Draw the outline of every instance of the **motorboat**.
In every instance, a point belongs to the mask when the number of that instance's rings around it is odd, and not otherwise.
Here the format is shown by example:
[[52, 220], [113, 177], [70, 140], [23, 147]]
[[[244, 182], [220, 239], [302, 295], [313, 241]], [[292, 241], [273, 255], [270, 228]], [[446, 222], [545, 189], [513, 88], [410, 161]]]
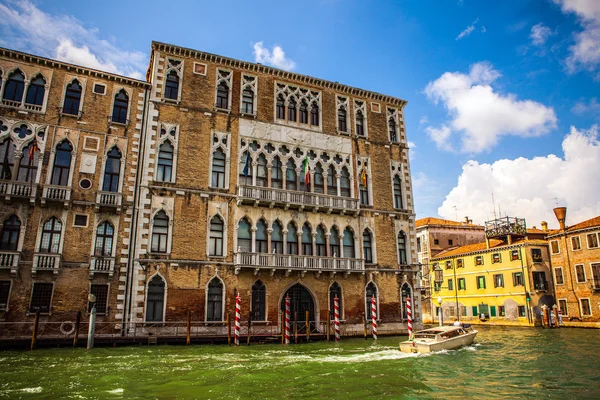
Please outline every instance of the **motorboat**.
[[450, 350], [465, 346], [472, 344], [478, 331], [471, 328], [470, 325], [454, 326], [443, 326], [422, 330], [414, 333], [413, 338], [400, 343], [400, 351], [410, 353], [425, 353], [443, 350]]

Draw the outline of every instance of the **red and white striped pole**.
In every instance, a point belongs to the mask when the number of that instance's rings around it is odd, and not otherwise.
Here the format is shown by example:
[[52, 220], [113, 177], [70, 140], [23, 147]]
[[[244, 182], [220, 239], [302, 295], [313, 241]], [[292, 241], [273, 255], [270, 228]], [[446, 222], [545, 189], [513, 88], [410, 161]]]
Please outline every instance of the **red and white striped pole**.
[[334, 320], [335, 336], [335, 340], [337, 343], [340, 339], [340, 335], [339, 314], [339, 300], [337, 296], [337, 294], [334, 298]]
[[407, 297], [406, 305], [407, 313], [407, 317], [408, 323], [407, 321], [408, 330], [408, 334], [409, 340], [412, 340], [412, 330], [413, 332], [412, 321], [411, 302], [410, 297]]
[[289, 344], [290, 342], [290, 297], [288, 294], [285, 299], [285, 344]]
[[377, 341], [377, 319], [376, 300], [374, 294], [372, 297], [371, 306], [372, 326], [372, 331], [373, 339]]
[[234, 339], [234, 344], [235, 346], [239, 346], [240, 327], [241, 303], [241, 296], [238, 294], [236, 297], [235, 318]]

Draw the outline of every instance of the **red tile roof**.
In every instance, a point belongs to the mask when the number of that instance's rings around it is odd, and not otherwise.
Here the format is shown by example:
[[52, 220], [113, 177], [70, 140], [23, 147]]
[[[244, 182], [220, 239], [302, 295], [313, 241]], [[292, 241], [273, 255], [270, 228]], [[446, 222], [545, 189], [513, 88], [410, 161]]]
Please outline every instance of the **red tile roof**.
[[595, 227], [600, 227], [600, 216], [599, 216], [592, 218], [569, 227], [567, 229], [568, 232], [586, 228]]
[[[480, 251], [487, 249], [486, 242], [477, 243], [463, 246], [443, 251], [439, 253], [434, 257], [432, 257], [432, 260], [439, 259]], [[548, 245], [548, 241], [539, 239], [529, 240], [520, 239], [518, 240], [514, 240], [511, 245], [528, 243], [529, 244]], [[490, 239], [490, 249], [506, 246], [509, 246], [508, 243], [502, 240], [494, 239]]]
[[419, 227], [429, 225], [438, 225], [451, 226], [472, 227], [479, 228], [483, 229], [483, 226], [474, 224], [467, 224], [467, 223], [448, 220], [432, 217], [428, 217], [416, 220], [416, 227]]

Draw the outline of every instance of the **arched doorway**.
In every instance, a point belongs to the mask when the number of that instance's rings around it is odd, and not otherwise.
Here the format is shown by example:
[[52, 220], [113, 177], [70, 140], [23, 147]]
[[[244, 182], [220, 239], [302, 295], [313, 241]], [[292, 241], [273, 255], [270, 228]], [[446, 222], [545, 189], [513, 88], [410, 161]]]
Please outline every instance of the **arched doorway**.
[[[412, 301], [412, 290], [408, 284], [409, 283], [404, 283], [401, 288], [401, 299], [402, 315], [402, 319], [407, 321], [408, 317], [406, 303], [408, 298], [410, 298], [411, 302], [411, 308], [414, 310], [414, 305]], [[413, 313], [413, 320], [414, 318], [414, 312]]]
[[149, 283], [148, 285], [146, 307], [146, 322], [162, 322], [164, 318], [163, 314], [164, 306], [165, 284], [164, 280], [159, 275], [155, 275]]
[[290, 296], [290, 320], [294, 322], [296, 314], [297, 316], [298, 322], [304, 322], [306, 318], [306, 312], [309, 312], [309, 321], [315, 321], [315, 309], [313, 297], [306, 287], [298, 283], [289, 288], [284, 295], [281, 301], [281, 310], [285, 313], [285, 300], [288, 295]]

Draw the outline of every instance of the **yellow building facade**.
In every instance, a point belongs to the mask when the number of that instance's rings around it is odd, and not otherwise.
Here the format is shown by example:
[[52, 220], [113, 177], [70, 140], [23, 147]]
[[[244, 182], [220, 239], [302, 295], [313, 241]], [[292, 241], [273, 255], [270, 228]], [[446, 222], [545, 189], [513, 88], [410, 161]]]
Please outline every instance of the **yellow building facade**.
[[555, 304], [548, 246], [547, 241], [527, 238], [526, 229], [517, 235], [509, 234], [498, 234], [497, 230], [492, 232], [486, 231], [487, 241], [447, 250], [432, 258], [429, 265], [432, 276], [431, 285], [433, 303], [436, 307], [435, 322], [439, 322], [440, 300], [443, 323], [450, 323], [456, 318], [464, 322], [497, 325], [519, 325], [532, 326], [541, 322], [541, 308], [544, 304], [549, 307]]

